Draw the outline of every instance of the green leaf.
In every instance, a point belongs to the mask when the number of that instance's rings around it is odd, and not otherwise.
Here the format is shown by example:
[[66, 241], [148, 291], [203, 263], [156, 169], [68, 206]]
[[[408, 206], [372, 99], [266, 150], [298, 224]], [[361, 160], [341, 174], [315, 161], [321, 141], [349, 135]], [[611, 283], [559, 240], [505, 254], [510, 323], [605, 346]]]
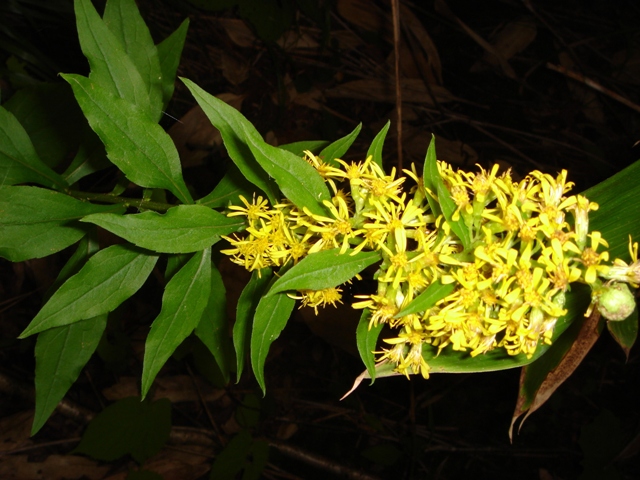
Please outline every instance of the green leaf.
[[267, 392], [264, 377], [264, 368], [268, 352], [271, 345], [279, 336], [286, 325], [295, 304], [295, 300], [290, 298], [284, 293], [277, 293], [279, 294], [263, 296], [259, 302], [256, 310], [252, 328], [251, 341], [251, 363], [254, 374], [263, 392]]
[[371, 385], [375, 380], [376, 375], [375, 366], [375, 357], [373, 352], [375, 349], [379, 335], [383, 328], [384, 324], [379, 324], [370, 328], [369, 327], [369, 322], [371, 314], [370, 309], [365, 309], [362, 313], [356, 331], [356, 341], [359, 354], [371, 378]]
[[0, 187], [29, 182], [38, 183], [44, 186], [61, 189], [67, 186], [66, 182], [40, 159], [28, 135], [23, 127], [12, 113], [0, 106]]
[[145, 349], [141, 391], [142, 398], [146, 396], [157, 374], [168, 359], [187, 336], [191, 334], [198, 324], [207, 305], [211, 289], [211, 248], [206, 249], [194, 254], [187, 264], [176, 273], [167, 284], [163, 295], [161, 312], [153, 323], [145, 344]]
[[351, 256], [352, 250], [347, 250], [344, 254], [340, 254], [340, 249], [333, 249], [318, 252], [308, 255], [282, 275], [273, 285], [269, 291], [268, 296], [284, 291], [299, 290], [319, 290], [334, 287], [347, 281], [367, 267], [381, 260], [381, 255], [378, 251], [370, 252], [361, 251]]
[[274, 179], [284, 195], [301, 209], [306, 206], [312, 213], [327, 215], [322, 202], [331, 198], [329, 191], [320, 175], [309, 163], [292, 153], [267, 144], [253, 126], [240, 112], [218, 99], [205, 92], [192, 82], [182, 79], [214, 126], [220, 131], [229, 154], [246, 178], [264, 191], [272, 203], [277, 203], [272, 186], [264, 181], [263, 175], [259, 175], [251, 164], [252, 156], [267, 174]]
[[229, 335], [229, 327], [226, 306], [226, 290], [219, 270], [212, 264], [211, 275], [211, 285], [208, 303], [195, 330], [195, 334], [206, 346], [214, 357], [222, 374], [225, 386], [229, 382], [230, 370], [234, 360], [233, 349]]
[[607, 326], [608, 330], [613, 337], [623, 350], [628, 361], [630, 351], [636, 341], [638, 332], [638, 307], [636, 306], [633, 313], [623, 321], [612, 322], [612, 321], [607, 322]]
[[258, 304], [272, 277], [271, 269], [266, 268], [259, 270], [254, 270], [250, 280], [243, 290], [238, 301], [236, 313], [236, 319], [233, 328], [233, 341], [236, 354], [237, 364], [237, 382], [239, 382], [244, 368], [245, 359], [250, 341], [253, 316], [257, 308]]
[[390, 122], [389, 120], [376, 136], [368, 149], [366, 157], [373, 156], [373, 161], [381, 167], [383, 167], [383, 160], [382, 155], [384, 143], [387, 133], [390, 127]]
[[[444, 183], [438, 170], [437, 161], [435, 136], [432, 137], [427, 153], [424, 168], [424, 172], [423, 177], [425, 186], [437, 195], [439, 205], [444, 216], [451, 229], [460, 239], [465, 250], [471, 247], [471, 238], [469, 229], [465, 224], [462, 217], [457, 221], [453, 221], [452, 217], [457, 207]], [[427, 194], [428, 201], [432, 209], [436, 215], [439, 210], [433, 204], [433, 199]]]
[[334, 160], [337, 158], [341, 158], [348, 150], [359, 134], [362, 127], [361, 122], [351, 133], [344, 137], [333, 142], [322, 150], [319, 155], [325, 163], [335, 167], [341, 166]]
[[78, 377], [82, 369], [91, 357], [98, 345], [107, 323], [107, 315], [105, 314], [69, 325], [61, 326], [39, 333], [35, 349], [36, 364], [35, 375], [36, 402], [35, 412], [31, 435], [35, 435], [39, 431], [68, 390]]
[[436, 302], [444, 298], [453, 292], [455, 288], [455, 284], [448, 284], [444, 285], [438, 280], [437, 280], [410, 302], [407, 306], [394, 316], [394, 318], [399, 318], [414, 313], [424, 311], [434, 306]]
[[261, 476], [268, 459], [268, 445], [265, 441], [259, 440], [254, 440], [248, 430], [242, 430], [231, 440], [217, 457], [212, 466], [210, 477], [211, 480], [233, 480], [237, 478], [239, 473], [244, 470], [242, 477], [243, 480], [258, 480]]
[[66, 263], [45, 295], [45, 299], [49, 299], [54, 292], [69, 278], [77, 273], [91, 256], [100, 250], [95, 229], [91, 231], [81, 239], [77, 246], [76, 250]]
[[67, 325], [111, 312], [138, 290], [147, 278], [159, 257], [137, 249], [121, 245], [113, 245], [93, 255], [78, 273], [69, 278], [46, 303], [19, 338], [23, 338], [57, 326]]
[[83, 53], [89, 62], [91, 72], [89, 77], [93, 85], [97, 85], [104, 89], [115, 97], [122, 99], [138, 107], [151, 119], [155, 119], [155, 107], [152, 108], [147, 87], [133, 62], [125, 51], [121, 43], [105, 24], [93, 6], [90, 0], [75, 0], [76, 19], [80, 44]]
[[88, 455], [95, 459], [110, 462], [128, 454], [140, 464], [160, 451], [169, 438], [171, 427], [171, 402], [165, 398], [153, 402], [141, 401], [139, 397], [127, 397], [107, 407], [90, 422], [78, 446], [73, 452]]
[[241, 124], [248, 121], [236, 110], [207, 93], [188, 79], [181, 78], [211, 122], [220, 132], [226, 149], [230, 157], [248, 181], [260, 188], [267, 196], [273, 205], [280, 200], [280, 195], [277, 187], [258, 163], [254, 157], [249, 147]]
[[246, 199], [250, 199], [255, 188], [251, 183], [247, 181], [235, 164], [230, 164], [225, 175], [216, 186], [212, 192], [206, 196], [196, 201], [196, 203], [212, 208], [226, 207], [230, 204], [238, 203], [239, 196], [243, 195]]
[[278, 148], [291, 152], [298, 156], [303, 157], [305, 151], [310, 151], [314, 153], [327, 146], [329, 142], [321, 140], [314, 140], [310, 141], [303, 141], [295, 142], [278, 146]]
[[163, 106], [166, 107], [173, 96], [176, 74], [186, 37], [189, 25], [189, 19], [187, 18], [181, 24], [170, 36], [157, 45], [157, 51], [159, 58], [162, 77]]
[[171, 138], [158, 124], [150, 120], [147, 114], [128, 101], [113, 95], [89, 79], [78, 75], [60, 75], [72, 86], [75, 96], [92, 128], [98, 135], [105, 145], [109, 159], [126, 175], [129, 180], [141, 186], [151, 188], [164, 188], [170, 191], [183, 203], [194, 203], [183, 179], [178, 153]]
[[112, 164], [107, 157], [104, 145], [96, 133], [89, 129], [78, 149], [74, 158], [65, 171], [62, 176], [69, 185], [72, 185], [84, 177], [96, 172], [112, 166]]
[[139, 214], [122, 215], [110, 214], [98, 214], [86, 216], [82, 221], [98, 225], [140, 247], [164, 253], [188, 253], [202, 250], [212, 245], [218, 241], [220, 235], [225, 235], [242, 229], [245, 225], [244, 221], [236, 217], [228, 217], [202, 205], [181, 205], [169, 209], [165, 214], [150, 211]]
[[109, 0], [106, 4], [103, 16], [104, 23], [120, 42], [125, 52], [135, 66], [146, 86], [149, 100], [150, 117], [157, 122], [160, 118], [163, 106], [162, 75], [157, 49], [153, 42], [150, 32], [141, 16], [134, 0]]
[[14, 186], [0, 188], [0, 256], [14, 262], [47, 256], [57, 252], [73, 244], [85, 235], [87, 228], [76, 220], [92, 213], [111, 211], [123, 211], [123, 207], [98, 205], [80, 201], [62, 193], [37, 187]]

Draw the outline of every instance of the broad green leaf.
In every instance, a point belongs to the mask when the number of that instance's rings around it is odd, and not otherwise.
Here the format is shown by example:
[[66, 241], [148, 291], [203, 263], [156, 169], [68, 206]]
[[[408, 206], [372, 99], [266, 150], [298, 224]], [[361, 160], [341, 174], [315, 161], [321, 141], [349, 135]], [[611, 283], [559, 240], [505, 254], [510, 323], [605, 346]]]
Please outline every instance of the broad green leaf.
[[333, 142], [322, 150], [319, 155], [325, 163], [335, 167], [341, 166], [336, 162], [336, 158], [341, 158], [348, 150], [359, 134], [362, 127], [361, 122], [351, 133], [344, 137]]
[[608, 330], [613, 337], [623, 350], [628, 361], [630, 351], [636, 341], [638, 332], [638, 309], [637, 305], [633, 313], [623, 321], [611, 322], [607, 322], [607, 326]]
[[44, 424], [68, 390], [75, 381], [97, 347], [107, 323], [107, 314], [99, 316], [71, 324], [50, 329], [39, 334], [35, 349], [36, 364], [35, 373], [36, 403], [35, 412], [31, 435], [35, 435]]
[[26, 131], [11, 112], [0, 106], [0, 187], [30, 182], [38, 183], [44, 186], [60, 189], [67, 187], [66, 182], [40, 159]]
[[190, 335], [198, 324], [207, 305], [211, 289], [211, 248], [195, 253], [186, 265], [175, 274], [167, 284], [163, 295], [161, 312], [153, 323], [145, 344], [145, 349], [141, 391], [142, 398], [146, 396], [157, 374], [182, 341]]
[[[437, 195], [439, 205], [444, 216], [451, 229], [458, 237], [461, 241], [466, 251], [471, 245], [471, 239], [469, 229], [465, 224], [461, 216], [456, 222], [452, 220], [453, 215], [457, 207], [444, 183], [438, 170], [437, 161], [435, 136], [432, 137], [426, 156], [424, 168], [423, 178], [425, 186]], [[432, 203], [431, 197], [427, 194], [431, 208], [436, 214], [437, 210]]]
[[418, 312], [425, 311], [435, 305], [437, 301], [441, 300], [453, 292], [455, 288], [455, 284], [449, 284], [443, 285], [439, 279], [430, 285], [406, 306], [406, 307], [396, 314], [394, 318], [400, 318], [407, 315]]
[[254, 270], [250, 280], [243, 290], [239, 298], [236, 311], [236, 317], [233, 329], [233, 341], [236, 354], [237, 364], [237, 382], [239, 382], [244, 368], [245, 359], [250, 341], [252, 320], [258, 304], [272, 277], [271, 269], [267, 268], [259, 270]]
[[57, 326], [67, 325], [111, 312], [138, 290], [147, 278], [159, 257], [137, 249], [121, 245], [114, 245], [102, 250], [91, 257], [78, 273], [69, 278], [46, 303], [19, 338], [23, 338]]
[[212, 264], [211, 275], [211, 285], [208, 303], [195, 330], [195, 334], [207, 347], [214, 357], [222, 374], [225, 386], [229, 382], [230, 370], [234, 360], [232, 343], [229, 334], [229, 326], [227, 317], [226, 302], [226, 290], [220, 272]]
[[273, 285], [270, 289], [268, 295], [276, 294], [283, 291], [300, 290], [319, 290], [337, 286], [349, 280], [367, 267], [381, 260], [380, 252], [361, 252], [351, 255], [352, 250], [347, 250], [344, 254], [340, 254], [340, 249], [333, 249], [318, 252], [308, 255], [282, 275]]
[[375, 381], [376, 374], [375, 369], [375, 357], [373, 352], [375, 349], [379, 335], [385, 325], [379, 324], [370, 328], [369, 324], [371, 313], [369, 309], [365, 309], [362, 313], [356, 331], [356, 341], [359, 354], [369, 374], [372, 381], [371, 384]]
[[311, 141], [303, 141], [295, 142], [278, 146], [278, 148], [291, 152], [298, 156], [303, 157], [305, 151], [310, 151], [314, 153], [318, 151], [327, 146], [330, 142], [319, 140], [313, 140]]
[[13, 113], [28, 135], [39, 157], [47, 166], [54, 168], [64, 160], [68, 158], [69, 153], [77, 148], [80, 137], [79, 132], [90, 131], [85, 118], [74, 100], [72, 92], [68, 85], [61, 83], [42, 83], [17, 90], [8, 101], [4, 103], [3, 107]]
[[235, 164], [230, 164], [225, 175], [216, 186], [212, 192], [206, 196], [196, 201], [196, 203], [212, 208], [226, 207], [230, 204], [237, 204], [239, 195], [243, 195], [247, 200], [251, 199], [252, 193], [255, 189], [254, 185], [247, 181]]
[[254, 374], [263, 392], [266, 393], [266, 388], [264, 376], [264, 368], [268, 352], [271, 345], [279, 336], [288, 321], [295, 304], [295, 300], [289, 297], [284, 293], [277, 293], [279, 294], [263, 296], [259, 302], [256, 310], [252, 327], [251, 340], [251, 363]]
[[89, 77], [92, 84], [98, 85], [114, 96], [123, 99], [136, 106], [147, 115], [150, 120], [155, 118], [155, 107], [152, 108], [147, 87], [133, 62], [125, 51], [124, 46], [105, 24], [93, 6], [90, 0], [75, 0], [76, 19], [80, 44], [83, 53], [89, 62], [91, 72]]
[[92, 128], [98, 135], [105, 145], [109, 159], [126, 175], [129, 180], [143, 187], [154, 188], [164, 188], [170, 191], [183, 203], [194, 203], [183, 179], [178, 153], [171, 138], [158, 124], [150, 120], [147, 114], [126, 100], [116, 97], [91, 80], [79, 75], [61, 75], [72, 86], [75, 96]]
[[367, 152], [367, 159], [370, 155], [373, 157], [373, 161], [381, 167], [383, 167], [383, 159], [382, 155], [384, 143], [387, 133], [390, 127], [390, 122], [389, 120], [376, 136], [372, 142]]
[[173, 96], [176, 74], [186, 37], [189, 25], [189, 19], [187, 18], [181, 24], [170, 36], [157, 45], [157, 51], [159, 59], [162, 76], [163, 105], [165, 108]]
[[237, 217], [228, 217], [202, 205], [180, 205], [169, 209], [165, 214], [149, 211], [144, 213], [127, 215], [105, 214], [89, 215], [81, 220], [98, 225], [140, 247], [164, 253], [186, 253], [198, 251], [211, 246], [219, 240], [219, 236], [228, 234], [242, 229], [245, 225], [244, 221]]
[[140, 464], [160, 451], [169, 438], [171, 427], [171, 403], [166, 397], [153, 402], [147, 401], [141, 401], [140, 397], [128, 397], [108, 406], [90, 422], [79, 444], [72, 453], [79, 453], [88, 455], [95, 459], [110, 462], [128, 454]]
[[278, 203], [281, 196], [276, 185], [256, 160], [249, 147], [241, 124], [248, 121], [236, 110], [210, 95], [188, 79], [181, 78], [211, 122], [220, 132], [226, 149], [230, 157], [248, 181], [260, 188], [267, 196], [272, 204]]
[[589, 213], [589, 231], [600, 231], [609, 244], [609, 251], [611, 259], [620, 258], [630, 261], [628, 250], [629, 234], [636, 241], [640, 240], [640, 185], [640, 160], [601, 183], [587, 190], [582, 194], [590, 200], [599, 204], [599, 210]]
[[245, 171], [251, 158], [255, 159], [266, 173], [273, 178], [284, 195], [301, 209], [306, 206], [312, 213], [326, 215], [322, 202], [331, 200], [329, 191], [320, 175], [309, 163], [292, 153], [267, 144], [249, 121], [237, 110], [206, 92], [189, 80], [182, 79], [214, 126], [220, 131], [230, 156], [246, 177], [250, 181], [265, 191], [272, 203], [276, 203], [271, 186], [261, 181], [256, 184], [253, 166], [249, 170], [254, 179]]
[[57, 252], [73, 244], [85, 235], [87, 228], [76, 220], [93, 213], [124, 210], [122, 206], [114, 205], [97, 205], [81, 201], [59, 192], [36, 187], [20, 186], [0, 187], [0, 256], [14, 262], [47, 256]]
[[268, 444], [263, 440], [254, 440], [248, 430], [241, 430], [225, 447], [216, 458], [211, 469], [210, 480], [233, 480], [239, 477], [239, 473], [243, 471], [242, 480], [257, 480], [262, 477], [262, 472], [267, 463], [268, 455]]
[[121, 43], [126, 53], [135, 66], [147, 88], [151, 118], [157, 122], [160, 118], [163, 106], [162, 83], [162, 73], [157, 50], [149, 31], [138, 9], [134, 0], [109, 0], [106, 4], [103, 16], [104, 23]]

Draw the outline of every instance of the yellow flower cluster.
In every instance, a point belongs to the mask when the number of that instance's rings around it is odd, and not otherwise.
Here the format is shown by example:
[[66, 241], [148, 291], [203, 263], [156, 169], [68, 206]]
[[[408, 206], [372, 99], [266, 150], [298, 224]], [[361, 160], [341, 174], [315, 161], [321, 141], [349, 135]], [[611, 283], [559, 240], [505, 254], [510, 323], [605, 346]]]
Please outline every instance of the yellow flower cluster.
[[[607, 244], [599, 232], [589, 232], [588, 214], [599, 207], [580, 195], [567, 195], [572, 186], [564, 170], [556, 177], [535, 171], [520, 181], [513, 181], [509, 171], [498, 174], [498, 166], [475, 173], [460, 171], [443, 162], [437, 162], [438, 169], [455, 208], [446, 218], [434, 205], [442, 207], [443, 199], [427, 187], [414, 168], [405, 172], [416, 184], [411, 189], [403, 190], [406, 177], [396, 178], [395, 168], [388, 176], [370, 157], [363, 162], [349, 163], [337, 159], [340, 168], [325, 163], [308, 151], [306, 157], [332, 189], [332, 202], [324, 202], [331, 216], [315, 215], [286, 201], [271, 207], [261, 196], [249, 201], [241, 196], [242, 206], [230, 206], [230, 215], [246, 216], [248, 226], [243, 236], [225, 237], [231, 245], [224, 253], [249, 270], [295, 263], [308, 254], [337, 247], [343, 251], [379, 250], [383, 260], [375, 277], [379, 285], [375, 293], [359, 297], [353, 308], [370, 310], [370, 325], [387, 324], [398, 331], [396, 338], [384, 339], [391, 346], [380, 353], [380, 360], [392, 361], [401, 374], [419, 373], [428, 378], [429, 368], [422, 355], [423, 345], [430, 344], [441, 350], [450, 345], [454, 350], [467, 351], [473, 356], [501, 347], [512, 355], [523, 353], [531, 358], [540, 342], [550, 343], [556, 320], [564, 314], [564, 294], [570, 283], [578, 281], [594, 286], [602, 284], [598, 277], [609, 274]], [[401, 316], [397, 315], [434, 282], [454, 287], [451, 293], [426, 310]], [[332, 288], [325, 291], [302, 291], [297, 298], [314, 309], [340, 301], [340, 289]], [[467, 246], [453, 231], [452, 224], [469, 231]], [[629, 265], [617, 264], [616, 276], [628, 275]]]

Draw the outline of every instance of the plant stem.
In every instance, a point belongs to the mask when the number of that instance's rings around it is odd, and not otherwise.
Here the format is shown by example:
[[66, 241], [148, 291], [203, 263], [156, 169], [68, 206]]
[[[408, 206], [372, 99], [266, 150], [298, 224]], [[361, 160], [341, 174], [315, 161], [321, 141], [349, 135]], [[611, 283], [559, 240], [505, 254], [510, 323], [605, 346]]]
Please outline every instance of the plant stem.
[[122, 204], [128, 207], [134, 207], [139, 209], [154, 210], [152, 211], [164, 212], [176, 205], [165, 203], [149, 201], [141, 199], [123, 197], [107, 194], [78, 191], [74, 190], [69, 190], [68, 193], [73, 197], [82, 200], [88, 200], [111, 204]]

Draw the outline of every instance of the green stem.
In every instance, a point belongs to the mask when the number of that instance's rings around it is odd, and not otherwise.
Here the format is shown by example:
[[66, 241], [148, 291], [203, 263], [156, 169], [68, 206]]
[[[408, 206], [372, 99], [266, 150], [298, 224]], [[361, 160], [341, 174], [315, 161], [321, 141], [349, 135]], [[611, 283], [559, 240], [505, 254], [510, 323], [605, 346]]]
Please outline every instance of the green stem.
[[174, 206], [170, 204], [158, 202], [149, 201], [141, 199], [122, 197], [109, 194], [94, 193], [72, 190], [68, 190], [69, 195], [75, 198], [111, 204], [122, 204], [127, 207], [134, 207], [140, 209], [146, 209], [161, 212], [165, 212]]

